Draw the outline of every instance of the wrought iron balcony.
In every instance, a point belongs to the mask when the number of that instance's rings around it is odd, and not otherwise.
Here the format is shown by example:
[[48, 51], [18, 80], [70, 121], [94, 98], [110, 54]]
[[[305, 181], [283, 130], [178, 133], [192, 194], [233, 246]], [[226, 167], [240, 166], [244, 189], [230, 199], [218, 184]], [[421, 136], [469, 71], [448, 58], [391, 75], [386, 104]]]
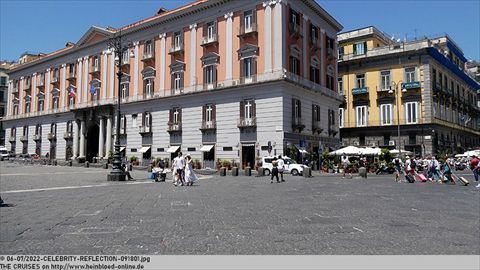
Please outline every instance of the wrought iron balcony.
[[30, 90], [31, 86], [31, 82], [30, 81], [26, 81], [24, 85], [23, 90]]
[[72, 139], [73, 137], [73, 136], [72, 132], [64, 132], [64, 139]]
[[310, 45], [313, 50], [320, 50], [320, 43], [319, 43], [320, 41], [318, 37], [311, 37], [310, 41]]
[[41, 139], [41, 134], [35, 134], [33, 138], [34, 141], [40, 141]]
[[54, 84], [59, 82], [59, 77], [58, 76], [54, 76], [51, 78], [51, 82], [49, 83]]
[[180, 44], [176, 44], [172, 46], [169, 50], [169, 54], [174, 55], [179, 53], [183, 53], [184, 51], [184, 46], [183, 42], [178, 43]]
[[302, 35], [302, 26], [293, 22], [290, 22], [289, 25], [289, 31], [292, 36], [297, 37], [301, 37]]
[[204, 131], [211, 130], [216, 130], [216, 121], [212, 120], [213, 121], [203, 121], [200, 130]]
[[312, 124], [312, 130], [314, 133], [318, 133], [319, 134], [323, 132], [323, 128], [321, 128], [321, 122], [319, 121], [313, 121]]
[[328, 130], [328, 134], [334, 136], [338, 133], [338, 130], [336, 126], [334, 125], [330, 125]]
[[175, 132], [181, 132], [182, 130], [182, 123], [180, 122], [172, 123], [174, 122], [168, 122], [168, 130], [166, 130], [170, 133]]
[[139, 133], [142, 134], [147, 134], [152, 132], [151, 126], [139, 126]]
[[292, 120], [292, 127], [293, 131], [296, 131], [301, 132], [305, 127], [306, 126], [302, 123], [302, 119], [299, 117], [293, 117]]
[[203, 37], [201, 42], [201, 46], [206, 46], [219, 43], [218, 42], [218, 34], [214, 34], [211, 36], [205, 36]]
[[76, 79], [76, 77], [75, 72], [70, 72], [67, 74], [67, 78], [65, 79], [70, 80]]
[[48, 140], [53, 141], [51, 140], [56, 140], [56, 134], [54, 133], [48, 133], [47, 138]]
[[20, 139], [20, 141], [24, 142], [28, 141], [28, 136], [21, 136]]
[[241, 118], [238, 120], [237, 127], [241, 128], [256, 127], [257, 123], [256, 122], [256, 117], [252, 117], [250, 118]]
[[19, 86], [14, 86], [12, 89], [12, 93], [18, 93], [19, 92], [18, 87]]
[[95, 66], [95, 65], [91, 67], [90, 74], [95, 74], [100, 72], [100, 68], [99, 66]]
[[[120, 130], [120, 134], [118, 135], [122, 136], [125, 136], [126, 134], [126, 129], [121, 127]], [[113, 135], [117, 135], [116, 133], [116, 129], [114, 126], [113, 131]]]
[[16, 137], [14, 136], [10, 136], [8, 140], [11, 144], [12, 143], [16, 142]]
[[40, 79], [37, 81], [37, 85], [35, 85], [39, 88], [44, 87], [44, 79], [42, 79], [44, 78]]
[[249, 27], [247, 27], [244, 25], [243, 25], [239, 28], [239, 32], [237, 36], [238, 37], [242, 37], [240, 38], [246, 37], [251, 35], [253, 36], [257, 35], [257, 24], [255, 23], [251, 23]]

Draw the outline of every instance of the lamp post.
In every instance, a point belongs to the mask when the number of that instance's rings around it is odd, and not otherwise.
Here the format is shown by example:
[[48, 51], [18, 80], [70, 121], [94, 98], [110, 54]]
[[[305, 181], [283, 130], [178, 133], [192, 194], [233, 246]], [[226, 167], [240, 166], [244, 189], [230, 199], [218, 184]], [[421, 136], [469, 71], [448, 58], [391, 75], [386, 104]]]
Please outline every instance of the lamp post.
[[[401, 156], [401, 146], [400, 127], [400, 115], [399, 96], [399, 87], [402, 85], [403, 81], [399, 80], [401, 81], [396, 82], [392, 82], [393, 88], [392, 90], [392, 86], [388, 92], [390, 94], [391, 94], [395, 92], [395, 99], [397, 114], [397, 130], [398, 142], [398, 146], [399, 156]], [[400, 91], [404, 92], [408, 91], [404, 88]]]
[[115, 58], [118, 70], [116, 74], [118, 79], [118, 97], [116, 109], [116, 133], [114, 145], [114, 151], [112, 165], [112, 170], [107, 177], [107, 180], [112, 181], [126, 181], [126, 173], [121, 165], [120, 142], [120, 132], [121, 102], [121, 81], [123, 73], [122, 70], [122, 59], [124, 51], [128, 50], [128, 46], [122, 44], [122, 36], [121, 31], [117, 34], [116, 34], [109, 40], [108, 45], [109, 49], [114, 51], [117, 55]]

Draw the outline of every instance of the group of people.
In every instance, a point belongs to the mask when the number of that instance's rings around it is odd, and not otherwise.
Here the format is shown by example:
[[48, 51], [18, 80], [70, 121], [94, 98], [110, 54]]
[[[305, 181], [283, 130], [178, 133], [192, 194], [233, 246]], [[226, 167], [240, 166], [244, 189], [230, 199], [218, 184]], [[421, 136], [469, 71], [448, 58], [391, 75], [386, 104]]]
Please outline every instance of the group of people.
[[[278, 160], [275, 156], [272, 161], [272, 166], [271, 183], [273, 183], [274, 176], [275, 177], [278, 184], [281, 181], [281, 182], [285, 182], [284, 177], [285, 162], [284, 161], [281, 156], [280, 154], [278, 157]], [[279, 173], [281, 177], [280, 180], [279, 179]]]
[[182, 152], [179, 152], [177, 157], [174, 158], [172, 162], [173, 180], [173, 184], [176, 186], [193, 186], [193, 183], [197, 181], [198, 178], [193, 170], [192, 159], [190, 155], [186, 155], [186, 157], [183, 157]]
[[[452, 171], [455, 165], [453, 159], [448, 159], [442, 164], [433, 156], [429, 156], [426, 160], [422, 160], [407, 156], [405, 163], [398, 157], [394, 159], [395, 173], [395, 182], [401, 182], [400, 175], [404, 171], [406, 175], [410, 175], [415, 176], [419, 175], [417, 170], [420, 168], [425, 172], [425, 176], [429, 181], [442, 183], [443, 182], [450, 182], [455, 185], [455, 182]], [[480, 170], [480, 161], [476, 155], [473, 155], [470, 161], [470, 168], [472, 171], [476, 182], [480, 181], [479, 180]], [[480, 183], [475, 187], [480, 188]]]

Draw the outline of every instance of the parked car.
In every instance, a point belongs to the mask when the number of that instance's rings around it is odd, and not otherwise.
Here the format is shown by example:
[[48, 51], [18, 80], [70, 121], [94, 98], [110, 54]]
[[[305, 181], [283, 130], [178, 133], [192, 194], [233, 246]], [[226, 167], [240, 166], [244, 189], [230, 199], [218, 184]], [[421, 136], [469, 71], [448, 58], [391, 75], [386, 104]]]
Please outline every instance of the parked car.
[[[283, 159], [285, 164], [284, 173], [289, 173], [296, 176], [297, 175], [302, 175], [303, 171], [303, 169], [308, 166], [296, 163], [295, 161], [290, 158], [285, 156], [281, 158]], [[267, 156], [262, 158], [262, 166], [264, 169], [264, 175], [270, 175], [273, 167], [272, 162], [274, 157]]]
[[3, 147], [5, 146], [0, 146], [0, 161], [7, 160], [9, 159], [9, 154], [7, 148]]

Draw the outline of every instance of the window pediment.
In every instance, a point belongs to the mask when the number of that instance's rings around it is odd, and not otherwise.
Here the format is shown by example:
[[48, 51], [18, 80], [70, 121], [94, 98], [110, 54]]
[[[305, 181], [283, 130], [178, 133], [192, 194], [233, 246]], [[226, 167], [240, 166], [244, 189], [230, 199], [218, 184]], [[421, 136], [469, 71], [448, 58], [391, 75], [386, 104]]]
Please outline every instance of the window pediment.
[[246, 45], [239, 49], [237, 52], [239, 56], [239, 59], [251, 57], [257, 56], [258, 54], [258, 46], [250, 44], [246, 44]]
[[204, 55], [201, 59], [203, 67], [204, 66], [213, 65], [218, 64], [219, 60], [219, 55], [216, 53], [211, 52], [206, 55]]
[[155, 69], [149, 66], [147, 66], [147, 67], [143, 69], [141, 73], [142, 73], [143, 79], [146, 79], [155, 77], [155, 71], [156, 73]]
[[171, 70], [171, 73], [182, 72], [184, 71], [185, 67], [185, 63], [180, 61], [176, 61], [169, 66]]

